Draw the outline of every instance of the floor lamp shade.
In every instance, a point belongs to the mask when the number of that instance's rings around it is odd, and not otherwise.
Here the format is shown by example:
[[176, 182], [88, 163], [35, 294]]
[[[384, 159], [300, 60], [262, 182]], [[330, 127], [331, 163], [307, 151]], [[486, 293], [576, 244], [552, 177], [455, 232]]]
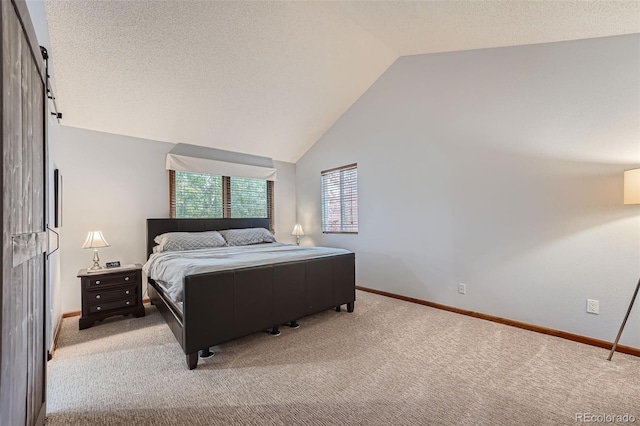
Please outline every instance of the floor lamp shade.
[[640, 204], [640, 168], [638, 169], [629, 170], [624, 172], [624, 204]]

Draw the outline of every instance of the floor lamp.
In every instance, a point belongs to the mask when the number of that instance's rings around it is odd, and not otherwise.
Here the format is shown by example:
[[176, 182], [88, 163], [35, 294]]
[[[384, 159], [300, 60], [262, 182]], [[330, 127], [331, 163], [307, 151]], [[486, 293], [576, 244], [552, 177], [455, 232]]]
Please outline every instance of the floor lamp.
[[[624, 172], [624, 204], [640, 204], [640, 169], [632, 169]], [[614, 353], [633, 306], [640, 289], [640, 280], [639, 280], [620, 328], [610, 353], [608, 359], [610, 361]]]

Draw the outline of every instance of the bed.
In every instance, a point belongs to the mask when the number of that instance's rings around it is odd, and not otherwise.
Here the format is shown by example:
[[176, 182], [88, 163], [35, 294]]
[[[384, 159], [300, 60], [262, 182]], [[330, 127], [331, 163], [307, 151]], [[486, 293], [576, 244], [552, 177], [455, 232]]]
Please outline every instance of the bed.
[[[160, 279], [148, 277], [148, 293], [152, 304], [156, 306], [184, 351], [188, 368], [193, 370], [197, 365], [199, 352], [208, 353], [210, 347], [253, 333], [268, 330], [273, 334], [278, 334], [278, 327], [284, 325], [297, 326], [299, 319], [329, 309], [340, 311], [345, 304], [348, 312], [353, 312], [355, 301], [355, 253], [340, 251], [335, 254], [322, 253], [319, 257], [306, 258], [301, 260], [277, 260], [252, 266], [245, 262], [238, 266], [231, 266], [216, 270], [185, 275], [181, 287], [181, 299], [177, 302]], [[155, 237], [170, 232], [195, 232], [233, 230], [269, 227], [268, 219], [147, 219], [147, 257], [154, 260]]]

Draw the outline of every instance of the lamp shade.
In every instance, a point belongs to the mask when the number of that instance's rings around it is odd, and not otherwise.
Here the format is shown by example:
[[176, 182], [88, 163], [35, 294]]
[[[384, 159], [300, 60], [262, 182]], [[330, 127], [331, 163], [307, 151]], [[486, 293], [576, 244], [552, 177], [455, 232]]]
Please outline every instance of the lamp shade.
[[90, 231], [88, 234], [86, 239], [82, 247], [86, 249], [88, 248], [92, 248], [109, 247], [109, 244], [104, 238], [101, 231]]
[[301, 236], [305, 235], [301, 225], [300, 224], [296, 224], [294, 227], [292, 232], [291, 235], [297, 236]]
[[624, 204], [640, 204], [640, 169], [636, 169], [628, 170], [624, 172]]

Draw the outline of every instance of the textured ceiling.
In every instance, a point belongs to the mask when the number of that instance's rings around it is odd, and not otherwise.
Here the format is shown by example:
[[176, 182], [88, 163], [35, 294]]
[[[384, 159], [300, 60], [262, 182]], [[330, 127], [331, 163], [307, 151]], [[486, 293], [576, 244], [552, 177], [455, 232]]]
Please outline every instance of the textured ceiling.
[[126, 1], [45, 1], [51, 44], [51, 57], [55, 71], [57, 103], [65, 125], [168, 142], [182, 142], [271, 157], [277, 160], [295, 162], [369, 87], [399, 56], [576, 39], [640, 32], [640, 1], [494, 1], [362, 2]]

